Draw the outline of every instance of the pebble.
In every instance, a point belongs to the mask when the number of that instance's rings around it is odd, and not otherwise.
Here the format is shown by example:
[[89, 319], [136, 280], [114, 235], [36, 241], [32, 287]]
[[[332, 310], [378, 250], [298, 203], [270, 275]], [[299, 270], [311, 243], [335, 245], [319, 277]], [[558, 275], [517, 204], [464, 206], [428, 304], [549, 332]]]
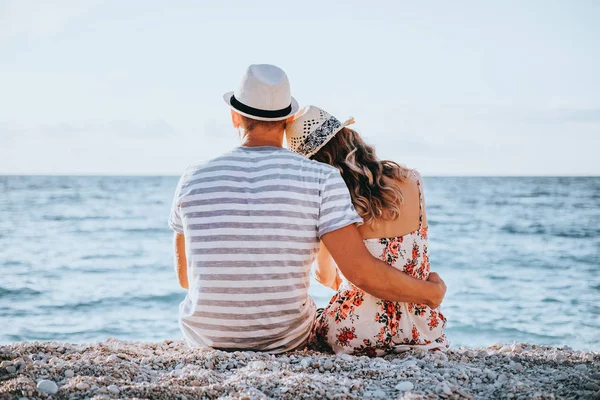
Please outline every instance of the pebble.
[[64, 376], [67, 378], [72, 378], [74, 375], [74, 371], [69, 369], [64, 372]]
[[579, 364], [573, 368], [576, 370], [579, 371], [587, 371], [587, 366], [584, 364]]
[[80, 382], [76, 384], [76, 388], [79, 390], [86, 390], [90, 389], [90, 385], [88, 383], [82, 382]]
[[399, 382], [395, 387], [396, 390], [401, 391], [409, 391], [413, 390], [414, 386], [414, 385], [412, 382], [408, 381], [401, 381], [403, 382]]
[[117, 385], [108, 385], [106, 388], [110, 393], [115, 394], [119, 394], [120, 390], [121, 391]]
[[14, 373], [16, 372], [16, 368], [14, 366], [10, 365], [6, 367], [6, 371], [10, 374]]
[[515, 363], [514, 367], [513, 367], [516, 371], [522, 373], [520, 372], [524, 372], [525, 369], [523, 365], [519, 363]]
[[449, 396], [452, 394], [452, 391], [449, 386], [445, 383], [442, 383], [444, 384], [441, 384], [438, 391], [443, 393]]
[[584, 386], [585, 389], [588, 390], [596, 391], [600, 390], [600, 385], [596, 384], [592, 382], [587, 382]]
[[50, 380], [42, 380], [37, 384], [37, 388], [40, 392], [48, 394], [53, 394], [57, 393], [58, 389], [58, 387], [55, 382], [54, 382]]
[[591, 375], [590, 373], [590, 378], [596, 380], [600, 380], [600, 373], [592, 373]]
[[380, 390], [377, 390], [372, 393], [373, 397], [380, 398], [384, 398], [388, 397], [386, 393], [384, 391]]
[[346, 361], [351, 361], [353, 360], [353, 356], [348, 354], [342, 354], [340, 357], [341, 360]]

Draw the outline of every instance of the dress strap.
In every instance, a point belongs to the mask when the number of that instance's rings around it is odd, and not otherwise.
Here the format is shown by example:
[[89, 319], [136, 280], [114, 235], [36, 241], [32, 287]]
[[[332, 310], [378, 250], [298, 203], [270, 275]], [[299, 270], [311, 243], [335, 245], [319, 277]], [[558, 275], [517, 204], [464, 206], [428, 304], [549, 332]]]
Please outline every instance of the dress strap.
[[423, 221], [423, 196], [421, 184], [422, 184], [422, 180], [420, 175], [418, 171], [414, 170], [412, 170], [413, 177], [415, 178], [417, 185], [419, 193], [419, 229], [423, 228], [422, 227]]

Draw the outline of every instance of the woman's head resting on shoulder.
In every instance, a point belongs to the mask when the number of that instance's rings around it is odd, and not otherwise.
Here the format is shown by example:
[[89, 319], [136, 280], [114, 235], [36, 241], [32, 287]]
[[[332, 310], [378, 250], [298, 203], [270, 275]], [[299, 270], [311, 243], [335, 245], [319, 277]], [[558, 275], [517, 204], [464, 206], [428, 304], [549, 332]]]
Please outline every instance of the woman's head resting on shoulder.
[[402, 192], [396, 183], [405, 179], [408, 173], [408, 169], [392, 161], [378, 159], [373, 146], [368, 145], [357, 132], [347, 127], [355, 121], [351, 118], [343, 123], [325, 111], [315, 106], [307, 106], [296, 114], [293, 119], [287, 123], [286, 132], [287, 147], [291, 150], [314, 160], [334, 166], [339, 170], [350, 192], [353, 203], [358, 213], [368, 225], [376, 220], [394, 220], [399, 217], [403, 200]]

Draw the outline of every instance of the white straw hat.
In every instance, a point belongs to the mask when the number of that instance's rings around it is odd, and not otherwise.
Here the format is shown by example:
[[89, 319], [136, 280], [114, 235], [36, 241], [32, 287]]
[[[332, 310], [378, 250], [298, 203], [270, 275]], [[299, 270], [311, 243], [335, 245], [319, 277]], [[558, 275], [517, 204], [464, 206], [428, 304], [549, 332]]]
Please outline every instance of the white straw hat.
[[295, 115], [293, 120], [286, 125], [286, 140], [289, 149], [297, 153], [305, 156], [309, 158], [316, 154], [319, 150], [333, 138], [335, 134], [345, 127], [354, 123], [354, 119], [351, 117], [343, 123], [333, 116], [316, 106], [309, 105], [305, 107]]
[[257, 65], [250, 65], [246, 71], [237, 90], [224, 94], [223, 98], [230, 107], [240, 114], [256, 120], [267, 121], [278, 121], [286, 119], [298, 111], [299, 107], [297, 102], [291, 95], [290, 86], [288, 78], [284, 71], [277, 66], [265, 64], [259, 64]]

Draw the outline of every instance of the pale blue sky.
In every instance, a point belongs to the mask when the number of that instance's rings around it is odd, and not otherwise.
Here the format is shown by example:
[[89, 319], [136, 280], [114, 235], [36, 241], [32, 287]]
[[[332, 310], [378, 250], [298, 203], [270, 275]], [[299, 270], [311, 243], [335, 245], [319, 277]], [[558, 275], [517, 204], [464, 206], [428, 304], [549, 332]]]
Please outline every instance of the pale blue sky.
[[426, 175], [600, 175], [600, 1], [440, 1], [424, 2], [242, 1], [0, 0], [0, 174], [179, 174], [188, 165], [226, 151], [239, 144], [221, 95], [235, 88], [248, 63], [271, 63], [281, 66], [290, 76], [293, 94], [302, 105], [315, 104], [344, 119], [352, 114], [358, 122], [355, 126], [377, 149], [380, 155], [418, 168]]

